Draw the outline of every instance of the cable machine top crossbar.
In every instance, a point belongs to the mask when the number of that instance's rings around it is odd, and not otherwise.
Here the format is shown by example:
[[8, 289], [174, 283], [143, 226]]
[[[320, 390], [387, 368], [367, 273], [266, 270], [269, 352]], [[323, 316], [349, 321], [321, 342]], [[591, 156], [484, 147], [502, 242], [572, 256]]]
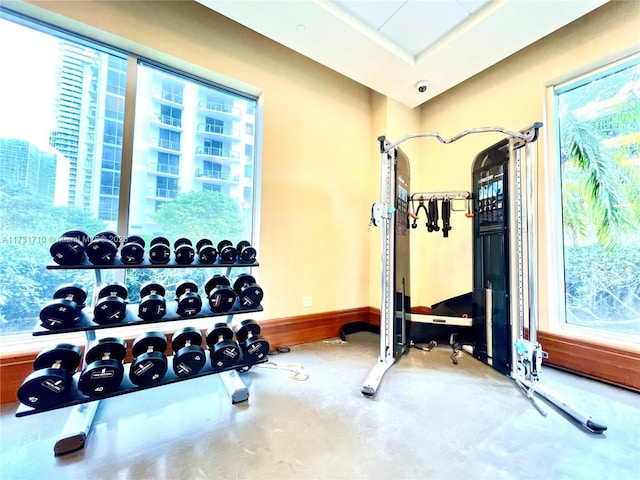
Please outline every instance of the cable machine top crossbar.
[[444, 144], [450, 144], [470, 134], [481, 133], [489, 133], [493, 132], [506, 134], [510, 137], [521, 140], [524, 144], [535, 140], [538, 129], [542, 127], [542, 123], [536, 122], [530, 128], [520, 132], [509, 130], [502, 127], [483, 127], [467, 129], [448, 139], [443, 137], [438, 132], [429, 132], [408, 134], [395, 142], [391, 143], [383, 142], [384, 137], [378, 138], [381, 145], [381, 153], [386, 153], [408, 140], [413, 138], [434, 137]]

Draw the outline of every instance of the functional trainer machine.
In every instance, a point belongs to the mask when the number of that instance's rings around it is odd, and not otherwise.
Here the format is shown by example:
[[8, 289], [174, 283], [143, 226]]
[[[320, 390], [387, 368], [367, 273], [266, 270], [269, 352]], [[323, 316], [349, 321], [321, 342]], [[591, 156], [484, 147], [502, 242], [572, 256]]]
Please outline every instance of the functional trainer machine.
[[[385, 373], [410, 347], [411, 308], [409, 247], [410, 217], [409, 205], [416, 195], [410, 195], [410, 161], [398, 146], [411, 138], [433, 137], [445, 144], [452, 143], [470, 134], [483, 133], [503, 133], [508, 137], [477, 154], [473, 164], [473, 193], [465, 196], [463, 192], [435, 192], [442, 198], [461, 198], [467, 201], [467, 216], [474, 216], [472, 318], [464, 320], [473, 327], [473, 356], [512, 378], [541, 414], [547, 415], [534, 396], [534, 392], [544, 398], [592, 432], [603, 433], [607, 426], [570, 407], [553, 392], [539, 383], [542, 361], [546, 354], [537, 340], [537, 325], [536, 220], [534, 187], [535, 167], [535, 146], [542, 123], [535, 123], [530, 127], [519, 132], [497, 127], [468, 129], [448, 139], [435, 132], [410, 134], [393, 143], [383, 137], [378, 138], [381, 156], [381, 201], [372, 205], [370, 225], [381, 227], [381, 303], [380, 354], [376, 363], [362, 386], [362, 394], [370, 397], [375, 395]], [[430, 196], [429, 192], [417, 196], [421, 201]], [[469, 205], [472, 200], [474, 204], [472, 213]]]

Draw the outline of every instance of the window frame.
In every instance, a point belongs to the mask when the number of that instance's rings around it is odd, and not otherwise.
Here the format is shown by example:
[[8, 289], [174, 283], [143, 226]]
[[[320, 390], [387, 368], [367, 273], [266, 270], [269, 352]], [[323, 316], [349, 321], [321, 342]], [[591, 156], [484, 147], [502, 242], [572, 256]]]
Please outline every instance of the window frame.
[[547, 125], [545, 137], [544, 154], [544, 166], [545, 214], [547, 234], [546, 261], [545, 267], [547, 272], [546, 280], [547, 288], [546, 316], [548, 320], [548, 332], [624, 348], [640, 349], [640, 337], [611, 331], [606, 329], [594, 328], [567, 323], [565, 289], [564, 228], [562, 208], [562, 176], [560, 160], [560, 129], [558, 116], [559, 104], [558, 96], [565, 92], [585, 85], [592, 81], [625, 68], [640, 61], [640, 51], [622, 53], [612, 58], [606, 58], [545, 84], [544, 107], [544, 117]]
[[[248, 89], [254, 92], [240, 90], [229, 84], [222, 83], [221, 78], [235, 84], [236, 80], [199, 65], [189, 63], [179, 58], [173, 59], [163, 56], [162, 59], [139, 55], [130, 49], [130, 42], [113, 38], [113, 43], [106, 43], [98, 39], [99, 33], [90, 26], [86, 26], [90, 33], [73, 31], [62, 25], [63, 20], [48, 21], [54, 16], [48, 13], [44, 15], [45, 20], [0, 5], [0, 18], [10, 21], [22, 26], [122, 58], [126, 63], [125, 74], [124, 115], [122, 129], [120, 180], [120, 190], [118, 198], [118, 211], [117, 232], [128, 232], [132, 166], [134, 156], [133, 141], [135, 122], [135, 104], [138, 66], [143, 65], [157, 68], [166, 72], [250, 101], [247, 111], [255, 114], [254, 122], [252, 224], [252, 232], [250, 240], [253, 246], [260, 248], [261, 187], [262, 179], [262, 141], [263, 101], [260, 89], [247, 84]], [[17, 354], [37, 351], [45, 346], [62, 341], [69, 341], [80, 345], [87, 342], [86, 331], [42, 336], [34, 336], [29, 332], [0, 335], [0, 344], [4, 354]], [[126, 338], [132, 338], [141, 333], [148, 331], [149, 327], [143, 325], [109, 328], [109, 334]], [[170, 332], [182, 327], [203, 324], [207, 319], [200, 318], [195, 320], [184, 320], [173, 322], [158, 323], [155, 328], [161, 331]], [[112, 270], [114, 281], [124, 282], [125, 269]], [[236, 314], [236, 321], [240, 321], [251, 314]], [[105, 143], [108, 147], [116, 148], [112, 143]]]

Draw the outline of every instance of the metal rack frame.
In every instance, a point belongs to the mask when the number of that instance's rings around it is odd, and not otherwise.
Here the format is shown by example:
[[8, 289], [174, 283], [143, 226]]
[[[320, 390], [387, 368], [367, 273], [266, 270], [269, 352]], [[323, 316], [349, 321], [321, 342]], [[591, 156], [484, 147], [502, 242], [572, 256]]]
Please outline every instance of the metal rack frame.
[[[147, 387], [139, 387], [128, 389], [98, 398], [85, 398], [50, 408], [39, 410], [20, 405], [15, 415], [19, 417], [70, 406], [72, 407], [67, 420], [54, 446], [54, 455], [58, 456], [73, 452], [84, 448], [94, 423], [96, 414], [101, 401], [111, 397], [151, 388], [159, 387], [172, 382], [168, 381]], [[228, 370], [220, 371], [209, 371], [190, 377], [178, 378], [173, 381], [184, 381], [207, 375], [218, 375], [233, 405], [242, 402], [249, 400], [249, 391], [239, 375], [251, 367], [245, 364], [238, 364]], [[156, 265], [144, 262], [140, 265], [123, 265], [119, 263], [107, 266], [96, 266], [85, 263], [78, 268], [94, 269], [96, 287], [103, 285], [102, 269], [143, 268], [166, 268], [168, 265]], [[96, 331], [112, 327], [125, 327], [128, 323], [111, 325], [101, 325], [76, 328], [69, 331], [85, 331], [87, 349], [97, 341]], [[233, 267], [249, 267], [260, 266], [257, 262], [250, 264], [221, 264], [207, 265], [193, 264], [189, 267], [212, 268], [226, 268], [226, 276], [229, 276]], [[263, 311], [261, 307], [255, 310], [232, 311], [210, 316], [226, 316], [226, 324], [231, 325], [234, 315], [256, 311]], [[34, 335], [50, 335], [63, 333], [65, 331], [47, 330], [35, 328]], [[53, 264], [47, 265], [47, 269], [75, 269], [79, 266], [62, 266]], [[127, 325], [162, 323], [162, 318], [158, 321], [131, 322]], [[173, 262], [167, 268], [179, 268]], [[191, 318], [205, 318], [200, 316]], [[170, 320], [178, 320], [178, 317]]]

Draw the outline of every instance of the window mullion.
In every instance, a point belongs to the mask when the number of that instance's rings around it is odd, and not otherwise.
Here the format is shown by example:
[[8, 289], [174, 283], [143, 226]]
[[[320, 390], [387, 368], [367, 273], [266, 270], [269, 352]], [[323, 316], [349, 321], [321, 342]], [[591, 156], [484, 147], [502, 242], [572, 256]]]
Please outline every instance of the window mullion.
[[[137, 82], [137, 70], [138, 58], [134, 56], [128, 56], [127, 63], [126, 82], [124, 112], [123, 127], [122, 150], [118, 207], [118, 216], [117, 229], [120, 234], [128, 235], [132, 167], [133, 157], [134, 128], [135, 112], [135, 105]], [[119, 270], [114, 273], [116, 280], [124, 283], [126, 270]]]

